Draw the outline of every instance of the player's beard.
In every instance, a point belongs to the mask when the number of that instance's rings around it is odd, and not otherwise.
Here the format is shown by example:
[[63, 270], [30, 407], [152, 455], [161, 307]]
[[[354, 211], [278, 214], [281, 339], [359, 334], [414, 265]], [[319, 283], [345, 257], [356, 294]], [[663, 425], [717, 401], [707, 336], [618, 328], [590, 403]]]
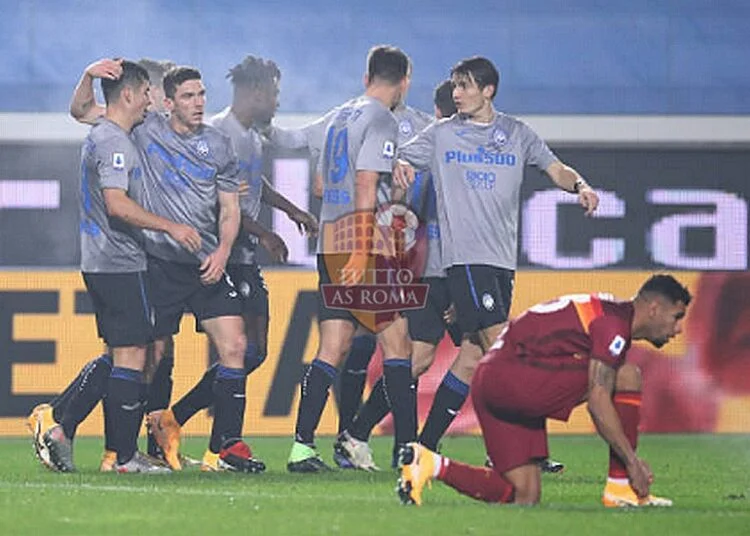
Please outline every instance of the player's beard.
[[185, 113], [176, 109], [172, 113], [183, 126], [189, 130], [194, 131], [199, 127], [202, 122], [202, 113], [198, 117], [195, 112]]

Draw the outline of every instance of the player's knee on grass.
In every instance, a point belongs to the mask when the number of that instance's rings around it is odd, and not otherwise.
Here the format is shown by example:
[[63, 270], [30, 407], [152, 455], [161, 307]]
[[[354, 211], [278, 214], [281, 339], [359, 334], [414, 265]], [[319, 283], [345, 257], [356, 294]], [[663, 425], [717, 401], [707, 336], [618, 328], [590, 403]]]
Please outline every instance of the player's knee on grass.
[[616, 376], [616, 391], [640, 392], [642, 388], [642, 375], [640, 369], [637, 365], [630, 363], [626, 363], [618, 369]]
[[541, 489], [534, 489], [533, 487], [520, 490], [517, 487], [515, 490], [515, 494], [513, 504], [524, 506], [531, 506], [536, 505], [540, 502], [541, 494]]
[[529, 464], [512, 469], [503, 474], [504, 478], [512, 484], [514, 489], [514, 498], [513, 503], [521, 505], [535, 505], [539, 503], [541, 496], [541, 473], [537, 464]]

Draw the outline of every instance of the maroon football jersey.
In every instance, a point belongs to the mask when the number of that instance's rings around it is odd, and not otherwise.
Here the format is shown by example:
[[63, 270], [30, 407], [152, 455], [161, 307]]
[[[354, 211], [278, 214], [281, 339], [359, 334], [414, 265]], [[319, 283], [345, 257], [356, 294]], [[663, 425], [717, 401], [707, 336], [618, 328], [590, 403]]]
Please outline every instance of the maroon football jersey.
[[507, 399], [506, 409], [528, 416], [547, 416], [565, 421], [574, 407], [582, 401], [588, 391], [588, 368], [590, 359], [597, 359], [617, 369], [622, 365], [631, 342], [632, 301], [617, 301], [609, 295], [594, 294], [590, 295], [569, 295], [533, 306], [511, 322], [482, 361], [495, 370], [497, 391], [506, 391]]

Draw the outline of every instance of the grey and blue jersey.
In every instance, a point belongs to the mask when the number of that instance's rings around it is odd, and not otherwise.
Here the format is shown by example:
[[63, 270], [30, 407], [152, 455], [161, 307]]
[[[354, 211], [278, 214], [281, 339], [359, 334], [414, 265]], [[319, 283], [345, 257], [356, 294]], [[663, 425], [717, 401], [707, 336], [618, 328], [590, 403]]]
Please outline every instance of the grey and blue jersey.
[[[430, 171], [425, 169], [416, 170], [415, 180], [406, 193], [406, 202], [417, 216], [425, 227], [427, 242], [427, 254], [424, 268], [423, 277], [445, 277], [445, 272], [442, 266], [441, 255], [440, 235], [437, 217], [437, 207], [433, 181]], [[400, 105], [393, 112], [398, 122], [398, 143], [401, 147], [430, 124], [435, 121], [434, 117], [406, 105]]]
[[317, 160], [322, 152], [325, 140], [325, 135], [328, 124], [337, 111], [336, 107], [319, 118], [299, 128], [285, 128], [274, 126], [270, 129], [269, 138], [273, 145], [287, 149], [308, 149], [312, 157]]
[[143, 171], [138, 151], [129, 134], [116, 124], [103, 117], [98, 119], [86, 138], [82, 149], [81, 162], [80, 206], [81, 270], [86, 273], [118, 273], [142, 271], [146, 269], [146, 256], [143, 247], [143, 236], [141, 230], [108, 215], [103, 193], [104, 189], [111, 188], [123, 190], [138, 204], [143, 204]]
[[[247, 185], [248, 190], [240, 195], [240, 207], [243, 217], [256, 221], [260, 213], [263, 188], [262, 169], [263, 171], [262, 142], [259, 134], [252, 128], [248, 129], [243, 126], [232, 112], [229, 107], [210, 119], [209, 124], [216, 128], [230, 138], [238, 161], [240, 180]], [[229, 262], [239, 264], [252, 264], [255, 259], [255, 252], [259, 239], [254, 235], [244, 232], [242, 228], [233, 246]]]
[[520, 120], [498, 112], [490, 124], [481, 124], [470, 121], [459, 114], [432, 124], [399, 149], [398, 156], [410, 162], [416, 169], [431, 169], [435, 186], [442, 253], [442, 268], [463, 264], [482, 264], [515, 270], [517, 263], [517, 233], [520, 189], [525, 165], [532, 165], [545, 171], [557, 158], [542, 139], [527, 125]]
[[[323, 229], [318, 242], [318, 253], [341, 252], [334, 244], [323, 244], [326, 224], [330, 224], [355, 211], [355, 179], [358, 171], [371, 171], [381, 173], [391, 173], [398, 139], [398, 127], [394, 114], [379, 101], [369, 96], [360, 96], [339, 107], [327, 125], [323, 152], [321, 158], [320, 170], [324, 186], [320, 219]], [[346, 232], [342, 230], [342, 240]]]
[[146, 252], [164, 260], [181, 263], [198, 264], [216, 249], [219, 241], [218, 216], [219, 212], [218, 191], [237, 192], [240, 184], [239, 166], [230, 139], [218, 130], [208, 125], [203, 125], [197, 132], [184, 135], [175, 132], [163, 114], [150, 113], [144, 122], [133, 130], [133, 135], [144, 162], [147, 177], [146, 208], [155, 214], [176, 222], [192, 226], [199, 232], [202, 240], [201, 249], [197, 255], [189, 252], [165, 233], [147, 231]]
[[402, 104], [393, 110], [393, 114], [397, 120], [398, 126], [398, 142], [399, 146], [404, 144], [424, 129], [424, 128], [435, 120], [433, 116], [404, 104]]

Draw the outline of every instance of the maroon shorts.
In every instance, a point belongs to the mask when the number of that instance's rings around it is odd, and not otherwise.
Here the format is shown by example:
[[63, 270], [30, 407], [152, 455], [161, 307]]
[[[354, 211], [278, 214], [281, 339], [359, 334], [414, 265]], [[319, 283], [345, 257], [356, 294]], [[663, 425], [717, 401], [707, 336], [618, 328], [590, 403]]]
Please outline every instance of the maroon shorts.
[[482, 430], [487, 452], [496, 470], [501, 473], [549, 456], [545, 423], [548, 417], [566, 420], [570, 412], [579, 402], [586, 388], [587, 370], [551, 370], [528, 365], [509, 355], [504, 356], [499, 353], [493, 358], [483, 360], [478, 366], [473, 377], [471, 391], [473, 405]]

